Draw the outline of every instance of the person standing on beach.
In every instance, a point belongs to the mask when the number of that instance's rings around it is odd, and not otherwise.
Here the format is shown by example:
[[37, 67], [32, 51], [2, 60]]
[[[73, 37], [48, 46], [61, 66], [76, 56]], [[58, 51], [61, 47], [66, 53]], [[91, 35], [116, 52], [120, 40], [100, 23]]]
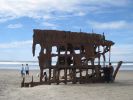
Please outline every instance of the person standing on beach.
[[21, 74], [22, 77], [25, 75], [24, 68], [23, 64], [22, 63]]
[[108, 83], [110, 82], [110, 70], [108, 66], [106, 65], [107, 66], [103, 68], [104, 76], [104, 81]]
[[42, 73], [44, 74], [43, 78], [44, 76], [44, 81], [47, 82], [47, 73], [46, 72]]
[[109, 63], [110, 76], [110, 80], [112, 83], [114, 79], [113, 78], [114, 67], [113, 67], [111, 63]]
[[111, 64], [110, 62], [108, 67], [108, 65], [107, 64], [105, 68], [104, 66], [103, 72], [104, 70], [104, 78], [105, 82], [110, 83], [108, 82], [113, 82], [114, 78], [113, 80], [113, 75], [114, 69], [112, 65]]
[[28, 64], [26, 64], [25, 71], [26, 71], [26, 75], [29, 75], [29, 68]]

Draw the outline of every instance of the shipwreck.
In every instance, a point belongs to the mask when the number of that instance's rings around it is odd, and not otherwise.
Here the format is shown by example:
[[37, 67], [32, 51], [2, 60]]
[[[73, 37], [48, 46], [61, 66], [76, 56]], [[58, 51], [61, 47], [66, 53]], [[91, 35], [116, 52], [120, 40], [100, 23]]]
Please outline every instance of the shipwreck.
[[[35, 56], [36, 44], [40, 45], [41, 48], [39, 54], [38, 59], [40, 70], [40, 82], [36, 83], [37, 84], [49, 84], [54, 83], [58, 84], [63, 83], [67, 84], [69, 82], [74, 83], [72, 84], [79, 83], [85, 83], [100, 82], [104, 82], [105, 72], [104, 74], [104, 69], [106, 66], [106, 62], [110, 63], [111, 48], [114, 44], [114, 42], [106, 39], [104, 33], [102, 34], [91, 33], [79, 32], [64, 31], [54, 30], [46, 30], [34, 29], [32, 50], [33, 56]], [[118, 64], [117, 68], [113, 71], [112, 76], [114, 82], [117, 73], [122, 63], [122, 61], [121, 60]], [[47, 76], [47, 80], [43, 81], [44, 73], [44, 71]], [[35, 84], [32, 79], [31, 85]], [[109, 55], [108, 56], [108, 57], [105, 56]]]

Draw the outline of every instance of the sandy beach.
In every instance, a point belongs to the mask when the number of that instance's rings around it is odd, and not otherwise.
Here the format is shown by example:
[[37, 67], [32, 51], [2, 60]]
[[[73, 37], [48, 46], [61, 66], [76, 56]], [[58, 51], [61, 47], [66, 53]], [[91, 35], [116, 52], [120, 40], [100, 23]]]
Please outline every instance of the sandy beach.
[[[20, 75], [20, 71], [16, 70], [2, 70], [1, 68], [0, 73], [0, 100], [133, 100], [133, 71], [120, 71], [117, 76], [116, 79], [115, 83], [107, 83], [81, 84], [71, 84], [71, 83], [66, 85], [62, 84], [58, 85], [53, 84], [51, 85], [45, 85], [37, 86], [29, 88], [21, 88], [20, 85], [22, 79]], [[37, 71], [31, 71], [30, 74], [35, 75], [39, 72]]]

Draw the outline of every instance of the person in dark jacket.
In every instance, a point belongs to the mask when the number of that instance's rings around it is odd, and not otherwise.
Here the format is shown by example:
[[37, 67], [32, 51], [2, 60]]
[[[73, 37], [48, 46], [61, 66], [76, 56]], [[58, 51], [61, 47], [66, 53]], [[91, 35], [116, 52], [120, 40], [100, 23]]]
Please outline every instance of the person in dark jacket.
[[25, 71], [26, 71], [26, 75], [29, 75], [29, 68], [28, 64], [26, 64]]
[[48, 73], [44, 72], [44, 78], [45, 80], [43, 81], [47, 82], [47, 74]]
[[110, 70], [108, 66], [107, 66], [103, 68], [104, 76], [104, 81], [108, 83], [110, 82]]
[[114, 79], [113, 78], [114, 67], [113, 67], [111, 63], [109, 63], [110, 76], [110, 80], [112, 83]]

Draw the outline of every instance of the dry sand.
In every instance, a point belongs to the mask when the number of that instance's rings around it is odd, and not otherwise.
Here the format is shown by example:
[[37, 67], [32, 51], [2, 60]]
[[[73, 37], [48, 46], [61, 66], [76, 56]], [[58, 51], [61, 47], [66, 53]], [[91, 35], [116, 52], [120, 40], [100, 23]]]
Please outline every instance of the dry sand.
[[[133, 100], [133, 71], [122, 71], [118, 73], [115, 83], [103, 83], [85, 84], [71, 84], [63, 85], [65, 84], [55, 85], [56, 84], [48, 85], [37, 86], [30, 88], [22, 88], [20, 87], [21, 79], [20, 72], [16, 70], [0, 70], [0, 100]], [[30, 72], [35, 75], [39, 72], [37, 71], [32, 71]]]

